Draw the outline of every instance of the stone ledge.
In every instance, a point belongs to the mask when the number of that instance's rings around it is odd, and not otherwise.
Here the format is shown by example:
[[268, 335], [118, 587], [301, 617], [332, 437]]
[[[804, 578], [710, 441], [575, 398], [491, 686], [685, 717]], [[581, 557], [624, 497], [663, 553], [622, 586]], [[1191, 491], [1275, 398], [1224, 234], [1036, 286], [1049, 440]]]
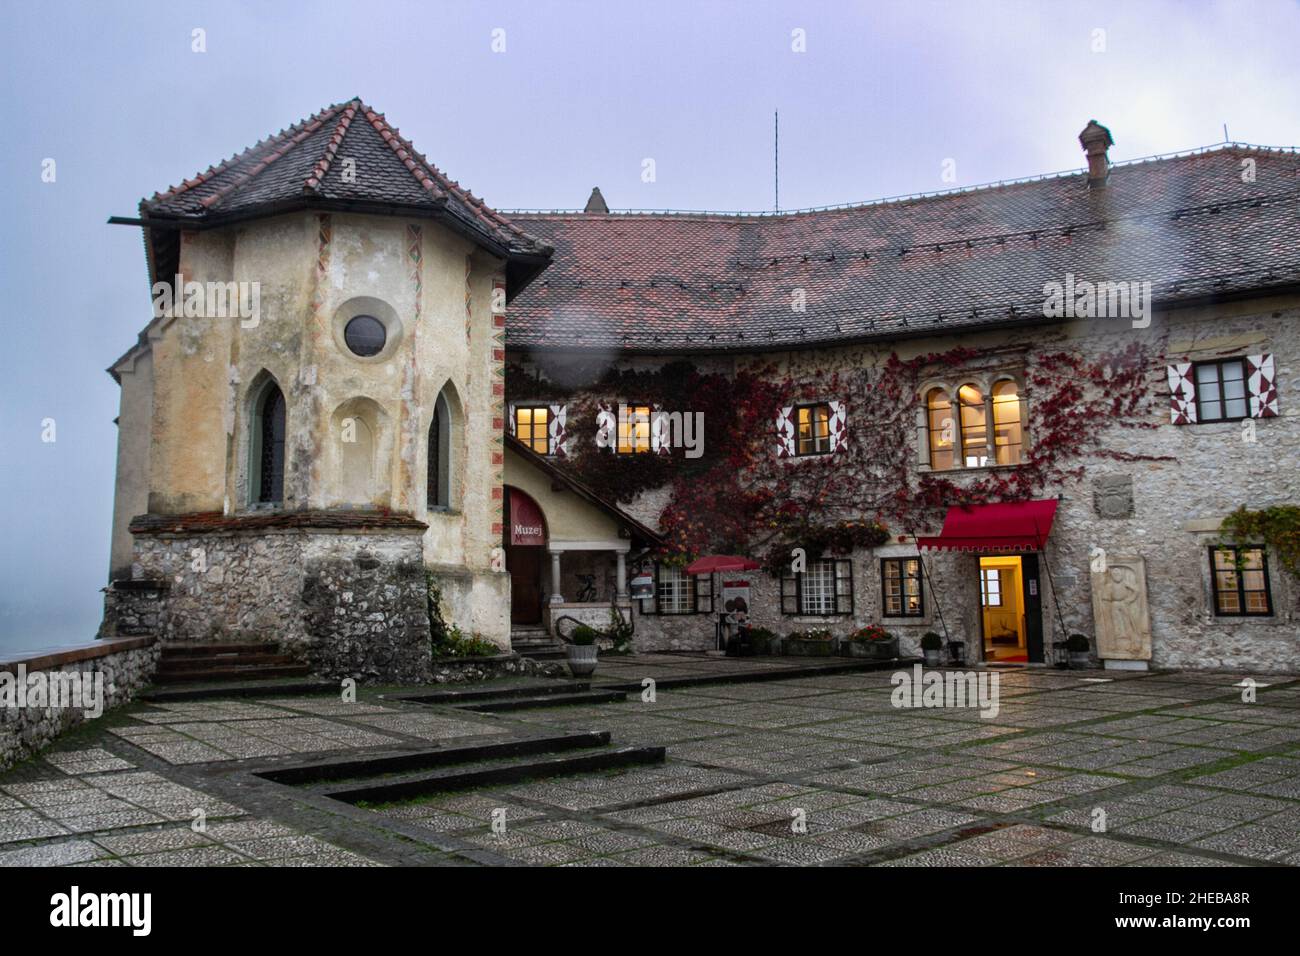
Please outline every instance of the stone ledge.
[[428, 526], [408, 513], [355, 510], [302, 510], [283, 512], [269, 512], [229, 515], [214, 511], [174, 515], [145, 514], [133, 517], [129, 529], [133, 535], [186, 535], [224, 533], [257, 532], [272, 530], [355, 531], [376, 530], [398, 532], [423, 533]]
[[145, 636], [102, 640], [84, 645], [76, 645], [33, 654], [0, 660], [0, 668], [6, 669], [23, 665], [30, 671], [56, 669], [69, 664], [106, 657], [117, 653], [144, 648], [156, 643], [157, 637]]

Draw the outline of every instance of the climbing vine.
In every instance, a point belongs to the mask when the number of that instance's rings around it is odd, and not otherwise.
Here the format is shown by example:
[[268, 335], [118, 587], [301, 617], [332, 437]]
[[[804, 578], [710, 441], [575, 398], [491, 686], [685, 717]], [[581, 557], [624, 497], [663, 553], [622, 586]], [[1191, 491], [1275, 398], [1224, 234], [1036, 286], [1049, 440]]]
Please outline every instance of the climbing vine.
[[1255, 511], [1240, 507], [1227, 516], [1221, 526], [1221, 533], [1227, 539], [1242, 543], [1257, 543], [1261, 541], [1276, 552], [1283, 566], [1290, 574], [1300, 577], [1300, 505], [1282, 505]]
[[[701, 371], [684, 361], [649, 370], [609, 370], [588, 384], [544, 385], [526, 374], [506, 378], [521, 383], [518, 398], [565, 400], [571, 454], [564, 465], [596, 492], [624, 504], [655, 488], [668, 490], [658, 522], [666, 540], [660, 559], [679, 563], [704, 553], [741, 553], [759, 557], [770, 570], [787, 563], [791, 547], [804, 547], [811, 556], [879, 545], [893, 535], [934, 527], [949, 505], [1031, 498], [1082, 473], [1084, 457], [1093, 454], [1136, 461], [1144, 456], [1100, 448], [1098, 437], [1104, 428], [1155, 428], [1150, 373], [1154, 360], [1140, 343], [1092, 359], [1066, 349], [1024, 358], [1029, 442], [1017, 467], [932, 472], [917, 470], [914, 448], [923, 382], [931, 378], [954, 379], [982, 363], [1006, 361], [966, 347], [904, 359], [892, 354], [879, 364], [787, 374], [770, 365], [745, 368], [733, 374]], [[689, 459], [679, 447], [667, 454], [616, 454], [596, 446], [596, 412], [601, 400], [633, 402], [704, 414], [704, 455]], [[780, 407], [833, 399], [847, 405], [847, 440], [834, 454], [795, 458], [776, 456], [775, 416]]]

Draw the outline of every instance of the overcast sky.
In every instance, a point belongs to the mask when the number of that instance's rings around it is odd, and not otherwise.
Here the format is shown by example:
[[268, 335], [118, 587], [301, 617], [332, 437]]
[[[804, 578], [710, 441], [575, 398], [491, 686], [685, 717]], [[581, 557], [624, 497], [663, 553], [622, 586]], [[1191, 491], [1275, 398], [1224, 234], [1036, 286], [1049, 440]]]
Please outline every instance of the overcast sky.
[[[4, 123], [0, 144], [3, 311], [0, 507], [0, 650], [90, 639], [99, 621], [107, 574], [116, 441], [117, 388], [105, 371], [148, 321], [150, 304], [140, 230], [105, 225], [108, 215], [134, 215], [139, 198], [179, 181], [330, 103], [361, 95], [437, 165], [497, 208], [579, 208], [598, 184], [612, 208], [763, 210], [773, 207], [773, 110], [780, 110], [780, 204], [787, 209], [877, 198], [1082, 167], [1077, 134], [1092, 116], [1111, 128], [1117, 160], [1214, 144], [1225, 138], [1265, 145], [1300, 145], [1300, 8], [1292, 2], [835, 2], [424, 2], [189, 2], [9, 0], [0, 9]], [[56, 182], [42, 183], [42, 161], [56, 160]], [[645, 158], [655, 159], [656, 182], [640, 181]], [[192, 52], [194, 29], [205, 30], [206, 52]], [[56, 442], [42, 442], [44, 419], [55, 420]], [[947, 159], [955, 161], [956, 183], [940, 179]], [[493, 31], [504, 30], [505, 52], [493, 52]]]

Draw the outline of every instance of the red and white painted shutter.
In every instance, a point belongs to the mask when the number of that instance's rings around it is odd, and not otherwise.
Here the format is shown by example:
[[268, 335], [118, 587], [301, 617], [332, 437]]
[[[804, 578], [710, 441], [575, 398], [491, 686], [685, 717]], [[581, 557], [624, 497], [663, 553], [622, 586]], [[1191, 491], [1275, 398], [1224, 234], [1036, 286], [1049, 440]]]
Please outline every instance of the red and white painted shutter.
[[565, 437], [566, 405], [549, 405], [548, 426], [548, 454], [557, 457], [565, 457]]
[[618, 425], [617, 416], [608, 404], [600, 403], [596, 416], [597, 434], [597, 443], [605, 448], [616, 449], [618, 440]]
[[795, 428], [793, 419], [794, 407], [785, 407], [780, 409], [776, 419], [776, 453], [778, 458], [795, 456], [796, 452], [795, 439]]
[[846, 403], [835, 401], [829, 403], [829, 449], [832, 454], [847, 446], [847, 407]]
[[1193, 424], [1197, 422], [1196, 394], [1191, 362], [1171, 364], [1167, 368], [1167, 375], [1170, 392], [1170, 411], [1171, 423], [1175, 425]]
[[1246, 372], [1250, 413], [1253, 418], [1277, 417], [1279, 413], [1278, 396], [1275, 373], [1274, 358], [1272, 354], [1246, 356]]

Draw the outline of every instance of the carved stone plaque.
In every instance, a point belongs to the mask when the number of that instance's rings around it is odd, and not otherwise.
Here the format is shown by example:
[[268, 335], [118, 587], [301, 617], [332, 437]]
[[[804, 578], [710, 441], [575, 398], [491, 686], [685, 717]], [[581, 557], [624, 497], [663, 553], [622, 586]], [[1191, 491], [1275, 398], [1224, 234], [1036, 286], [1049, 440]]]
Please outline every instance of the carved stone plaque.
[[1144, 559], [1139, 556], [1108, 555], [1104, 571], [1093, 571], [1091, 575], [1092, 597], [1096, 633], [1097, 655], [1100, 659], [1129, 660], [1151, 660], [1152, 644]]
[[1134, 516], [1133, 483], [1131, 474], [1111, 474], [1097, 477], [1094, 481], [1094, 506], [1097, 516], [1106, 519], [1120, 519]]

